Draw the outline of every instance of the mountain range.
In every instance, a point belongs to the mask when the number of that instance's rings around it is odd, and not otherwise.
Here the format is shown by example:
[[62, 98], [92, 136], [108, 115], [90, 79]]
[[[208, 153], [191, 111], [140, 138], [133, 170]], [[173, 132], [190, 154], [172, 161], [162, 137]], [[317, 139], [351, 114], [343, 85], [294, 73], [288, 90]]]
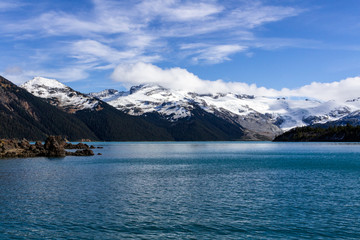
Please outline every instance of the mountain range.
[[[179, 90], [169, 89], [156, 85], [141, 85], [131, 87], [129, 91], [121, 91], [110, 89], [95, 93], [83, 94], [53, 79], [37, 77], [18, 87], [5, 79], [1, 77], [0, 94], [1, 117], [7, 122], [0, 130], [0, 137], [26, 137], [30, 139], [41, 139], [50, 134], [61, 134], [72, 140], [87, 138], [92, 140], [111, 141], [200, 141], [211, 140], [215, 141], [228, 140], [271, 140], [276, 136], [294, 127], [318, 124], [329, 125], [344, 125], [348, 123], [358, 125], [360, 117], [360, 99], [350, 99], [344, 102], [328, 101], [324, 102], [308, 98], [275, 98], [234, 93], [201, 94]], [[15, 129], [22, 130], [13, 132], [9, 119], [16, 125]]]
[[84, 122], [91, 130], [95, 131], [97, 136], [102, 140], [115, 141], [136, 141], [140, 140], [149, 141], [155, 140], [170, 141], [198, 141], [211, 140], [215, 141], [226, 140], [240, 140], [244, 139], [244, 129], [237, 124], [231, 124], [216, 116], [205, 111], [194, 104], [192, 115], [187, 117], [181, 117], [175, 121], [168, 121], [161, 112], [149, 112], [143, 115], [130, 114], [125, 111], [117, 109], [99, 98], [90, 94], [86, 95], [76, 91], [65, 85], [53, 79], [47, 79], [38, 77], [20, 86], [25, 89], [30, 93], [45, 100], [45, 101], [63, 111], [75, 116]]
[[[30, 140], [43, 140], [49, 135], [61, 135], [72, 141], [78, 141], [84, 139], [106, 141], [141, 141], [166, 140], [172, 140], [171, 136], [163, 129], [157, 127], [139, 118], [131, 116], [115, 109], [115, 108], [102, 101], [94, 99], [91, 106], [83, 107], [86, 102], [77, 103], [73, 106], [64, 108], [59, 105], [65, 99], [60, 99], [57, 101], [53, 98], [40, 98], [35, 96], [24, 89], [17, 86], [1, 76], [0, 81], [0, 120], [2, 123], [0, 126], [0, 138], [26, 138]], [[74, 93], [79, 99], [88, 97], [69, 88], [70, 94]], [[69, 96], [70, 98], [75, 96]]]
[[124, 92], [120, 92], [112, 89], [96, 93], [91, 93], [88, 95], [105, 101], [119, 110], [135, 116], [146, 116], [150, 113], [157, 113], [169, 122], [176, 122], [182, 119], [191, 118], [196, 107], [200, 108], [208, 113], [218, 117], [229, 123], [237, 125], [244, 129], [244, 136], [251, 140], [271, 140], [276, 136], [295, 127], [313, 125], [345, 125], [347, 124], [358, 125], [360, 121], [360, 98], [352, 99], [342, 102], [338, 102], [334, 100], [324, 101], [307, 98], [279, 98], [232, 93], [203, 94], [199, 94], [191, 92], [171, 90], [155, 85], [141, 85], [133, 87], [128, 91]]

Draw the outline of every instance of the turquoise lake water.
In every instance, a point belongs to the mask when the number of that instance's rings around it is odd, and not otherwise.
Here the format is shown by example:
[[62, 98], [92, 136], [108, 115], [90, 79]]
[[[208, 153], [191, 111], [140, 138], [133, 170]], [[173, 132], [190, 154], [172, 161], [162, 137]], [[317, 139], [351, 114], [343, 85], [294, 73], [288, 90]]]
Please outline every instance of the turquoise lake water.
[[37, 158], [0, 160], [0, 239], [332, 239], [360, 239], [360, 145], [349, 143], [279, 143], [257, 142], [190, 142], [186, 143], [94, 143], [105, 148], [94, 150], [104, 155], [89, 157], [68, 157], [61, 159]]

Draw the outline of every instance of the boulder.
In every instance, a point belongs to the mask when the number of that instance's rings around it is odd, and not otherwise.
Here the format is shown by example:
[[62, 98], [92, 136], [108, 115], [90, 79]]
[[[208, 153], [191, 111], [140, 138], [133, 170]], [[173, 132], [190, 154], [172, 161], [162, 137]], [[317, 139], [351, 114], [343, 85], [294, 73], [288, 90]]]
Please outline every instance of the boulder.
[[47, 157], [64, 157], [66, 156], [66, 152], [64, 147], [66, 143], [64, 139], [60, 136], [50, 136], [46, 139], [45, 143], [44, 148], [46, 152], [47, 153], [45, 153]]

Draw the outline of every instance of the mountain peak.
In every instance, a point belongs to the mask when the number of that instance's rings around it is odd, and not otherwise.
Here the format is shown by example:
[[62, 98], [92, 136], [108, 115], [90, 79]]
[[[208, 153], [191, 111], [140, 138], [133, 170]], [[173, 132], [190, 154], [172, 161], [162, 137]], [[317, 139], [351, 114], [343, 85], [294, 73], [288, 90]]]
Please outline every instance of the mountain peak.
[[29, 86], [41, 86], [51, 88], [68, 88], [67, 86], [55, 79], [51, 79], [42, 77], [34, 77], [32, 80], [28, 81], [25, 83], [21, 85], [21, 87], [26, 88]]
[[168, 89], [167, 89], [159, 85], [155, 84], [139, 84], [141, 85], [133, 86], [131, 87], [129, 93], [130, 91], [130, 95], [131, 94], [135, 93], [139, 91], [158, 90], [162, 91], [165, 90], [170, 90]]
[[8, 80], [0, 76], [0, 107], [1, 111], [0, 118], [0, 134], [1, 138], [26, 138], [32, 140], [43, 140], [48, 135], [60, 134], [69, 137], [69, 139], [75, 140], [83, 138], [97, 139], [94, 133], [80, 120], [74, 116], [63, 112], [31, 94], [24, 89], [19, 87]]
[[100, 101], [90, 96], [85, 95], [72, 89], [64, 84], [54, 79], [50, 79], [41, 77], [35, 77], [35, 78], [21, 85], [21, 87], [25, 89], [29, 92], [34, 95], [48, 100], [49, 103], [55, 106], [59, 107], [65, 111], [70, 113], [74, 113], [80, 110], [87, 109], [95, 109], [99, 102]]

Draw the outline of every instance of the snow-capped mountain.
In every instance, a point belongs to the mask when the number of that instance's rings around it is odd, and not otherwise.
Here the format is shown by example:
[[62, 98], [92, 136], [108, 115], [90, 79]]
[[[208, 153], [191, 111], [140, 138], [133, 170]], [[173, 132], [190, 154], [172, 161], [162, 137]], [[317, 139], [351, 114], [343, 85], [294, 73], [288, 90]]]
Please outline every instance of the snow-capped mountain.
[[112, 89], [107, 89], [100, 92], [87, 94], [91, 97], [95, 97], [99, 99], [101, 99], [108, 102], [113, 100], [119, 97], [123, 96], [127, 96], [129, 94], [126, 92], [119, 92], [118, 90]]
[[21, 139], [25, 138], [29, 140], [45, 140], [48, 135], [61, 135], [70, 140], [75, 141], [83, 139], [99, 140], [87, 125], [73, 114], [69, 114], [56, 108], [48, 103], [34, 96], [27, 91], [1, 76], [0, 77], [0, 138], [12, 138]]
[[[145, 116], [133, 116], [117, 109], [103, 101], [90, 95], [85, 95], [75, 91], [53, 79], [36, 78], [22, 85], [22, 86], [35, 95], [45, 99], [48, 102], [64, 111], [70, 112], [84, 123], [94, 132], [98, 139], [109, 141], [172, 141], [176, 140], [181, 141], [211, 141], [240, 140], [249, 139], [244, 128], [236, 124], [232, 124], [225, 120], [205, 111], [198, 106], [194, 106], [188, 118], [178, 118], [177, 121], [169, 121], [156, 112], [152, 112]], [[107, 90], [95, 95], [108, 100], [113, 98], [124, 97], [136, 92], [137, 88], [132, 88], [131, 92], [119, 92], [115, 90]]]
[[25, 89], [29, 92], [38, 97], [48, 99], [49, 103], [58, 107], [70, 113], [76, 112], [80, 110], [89, 109], [96, 109], [99, 103], [99, 100], [76, 91], [58, 81], [54, 79], [51, 79], [39, 77], [35, 77], [35, 78], [21, 85], [21, 87]]
[[[193, 107], [187, 93], [182, 91], [171, 91], [168, 89], [152, 85], [141, 85], [133, 87], [127, 92], [115, 92], [110, 90], [106, 90], [99, 93], [89, 93], [90, 96], [96, 97], [125, 112], [131, 115], [143, 115], [144, 113], [157, 112], [171, 121], [176, 121], [177, 119], [191, 116], [191, 111]], [[104, 95], [105, 91], [109, 94]]]
[[[105, 102], [93, 97], [80, 93], [61, 83], [56, 80], [37, 77], [32, 80], [27, 82], [21, 86], [21, 91], [27, 90], [27, 94], [31, 96], [42, 104], [47, 105], [51, 108], [57, 110], [58, 114], [54, 114], [46, 108], [42, 114], [53, 120], [59, 118], [62, 122], [69, 121], [67, 124], [64, 124], [59, 127], [55, 124], [53, 128], [56, 130], [54, 134], [62, 134], [66, 136], [71, 136], [68, 132], [70, 131], [72, 135], [79, 133], [80, 138], [85, 138], [94, 140], [109, 141], [170, 141], [175, 139], [165, 129], [157, 127], [156, 125], [148, 122], [141, 118], [135, 117], [122, 112], [116, 109]], [[41, 126], [42, 129], [53, 125], [47, 122], [45, 126]], [[45, 99], [45, 102], [38, 99], [37, 97]], [[24, 104], [24, 107], [28, 107], [28, 104]], [[75, 128], [71, 128], [74, 124]]]
[[180, 121], [191, 120], [196, 110], [197, 118], [205, 114], [199, 113], [199, 109], [204, 112], [224, 121], [233, 126], [240, 126], [244, 131], [247, 139], [271, 139], [282, 132], [294, 127], [340, 120], [353, 115], [360, 115], [356, 111], [360, 110], [360, 99], [354, 99], [341, 103], [334, 101], [328, 101], [322, 102], [314, 99], [298, 98], [275, 98], [234, 93], [201, 94], [178, 90], [168, 89], [160, 86], [147, 84], [132, 87], [129, 91], [122, 92], [112, 89], [86, 95], [78, 92], [55, 80], [37, 77], [21, 86], [37, 96], [48, 99], [52, 104], [64, 109], [69, 112], [74, 112], [85, 109], [97, 109], [100, 100], [106, 102], [121, 111], [134, 116], [140, 116], [145, 119], [151, 114], [159, 114], [161, 120], [173, 125]]
[[92, 93], [91, 95], [107, 102], [118, 109], [133, 115], [141, 115], [151, 112], [157, 112], [170, 121], [175, 121], [182, 118], [190, 117], [195, 104], [206, 111], [220, 117], [237, 123], [247, 129], [270, 136], [292, 128], [293, 127], [338, 120], [343, 117], [360, 108], [359, 104], [356, 100], [343, 103], [338, 103], [334, 101], [323, 102], [309, 99], [300, 99], [274, 98], [231, 93], [203, 94], [191, 93], [184, 91], [176, 91], [153, 85], [142, 85], [131, 88], [129, 92], [110, 92]]

